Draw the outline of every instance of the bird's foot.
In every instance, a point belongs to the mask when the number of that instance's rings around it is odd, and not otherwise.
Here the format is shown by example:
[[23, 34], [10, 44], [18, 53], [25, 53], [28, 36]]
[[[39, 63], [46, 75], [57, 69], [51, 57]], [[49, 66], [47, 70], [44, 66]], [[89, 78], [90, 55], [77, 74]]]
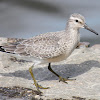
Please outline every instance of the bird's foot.
[[38, 88], [43, 89], [49, 89], [49, 87], [42, 87], [41, 85], [37, 84]]
[[59, 83], [61, 81], [65, 83], [68, 83], [65, 81], [73, 81], [77, 79], [69, 79], [69, 76], [68, 78], [64, 78], [60, 76], [59, 77]]
[[36, 84], [32, 84], [36, 86], [36, 88], [37, 88], [40, 89], [38, 88], [43, 89], [49, 89], [49, 87], [43, 87], [37, 83]]
[[49, 89], [49, 87], [43, 87], [37, 83], [32, 84], [35, 85], [37, 89], [37, 90], [39, 93], [39, 95], [42, 95], [42, 92], [38, 89]]

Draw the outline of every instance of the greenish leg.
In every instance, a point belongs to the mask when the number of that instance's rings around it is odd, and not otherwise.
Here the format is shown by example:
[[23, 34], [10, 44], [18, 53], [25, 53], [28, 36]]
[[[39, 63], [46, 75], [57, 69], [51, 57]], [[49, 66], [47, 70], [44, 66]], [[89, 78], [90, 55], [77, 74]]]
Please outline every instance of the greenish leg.
[[65, 83], [68, 83], [65, 81], [72, 81], [77, 79], [74, 79], [64, 78], [59, 75], [55, 72], [53, 70], [51, 67], [51, 64], [49, 62], [48, 68], [51, 72], [55, 74], [59, 79], [59, 83], [61, 81]]
[[33, 66], [29, 68], [29, 71], [33, 79], [34, 83], [34, 84], [39, 92], [40, 92], [39, 88], [42, 89], [48, 89], [50, 87], [45, 87], [47, 88], [43, 87], [37, 83], [33, 73], [32, 70], [32, 68]]

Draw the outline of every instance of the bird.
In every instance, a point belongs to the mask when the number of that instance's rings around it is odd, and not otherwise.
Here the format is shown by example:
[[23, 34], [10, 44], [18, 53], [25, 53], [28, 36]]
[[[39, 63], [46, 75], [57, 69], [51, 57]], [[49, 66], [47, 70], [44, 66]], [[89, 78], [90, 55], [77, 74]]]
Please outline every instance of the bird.
[[29, 71], [33, 80], [37, 90], [40, 92], [40, 89], [47, 89], [50, 87], [44, 87], [38, 84], [34, 76], [33, 69], [33, 67], [42, 64], [48, 64], [48, 70], [52, 72], [54, 74], [59, 78], [59, 81], [61, 81], [65, 83], [67, 83], [67, 81], [71, 81], [75, 79], [65, 78], [62, 77], [54, 71], [51, 66], [51, 63], [55, 62], [59, 62], [64, 60], [68, 58], [75, 49], [79, 43], [80, 41], [80, 36], [79, 29], [82, 28], [86, 29], [98, 35], [98, 33], [92, 29], [85, 23], [85, 19], [81, 14], [75, 13], [73, 14], [71, 14], [67, 22], [65, 29], [60, 31], [54, 32], [49, 32], [35, 36], [32, 37], [28, 39], [26, 39], [16, 44], [17, 43], [11, 44], [9, 44], [2, 46], [2, 50], [3, 49], [8, 53], [15, 54], [33, 62], [33, 64], [29, 69]]

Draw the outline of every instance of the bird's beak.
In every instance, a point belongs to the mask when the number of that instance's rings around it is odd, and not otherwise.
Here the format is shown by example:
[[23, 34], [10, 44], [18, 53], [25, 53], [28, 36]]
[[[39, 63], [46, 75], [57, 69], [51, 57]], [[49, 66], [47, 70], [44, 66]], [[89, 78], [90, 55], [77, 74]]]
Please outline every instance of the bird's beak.
[[98, 34], [98, 33], [89, 27], [88, 26], [86, 23], [84, 26], [84, 28], [96, 34], [97, 36]]

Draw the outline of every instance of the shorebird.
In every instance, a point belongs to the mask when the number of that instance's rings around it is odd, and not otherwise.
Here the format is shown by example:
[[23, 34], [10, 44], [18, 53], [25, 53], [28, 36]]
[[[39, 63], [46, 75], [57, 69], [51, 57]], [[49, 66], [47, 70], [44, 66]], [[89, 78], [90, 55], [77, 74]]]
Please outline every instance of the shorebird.
[[35, 85], [38, 91], [40, 91], [39, 88], [44, 89], [48, 89], [48, 87], [45, 88], [38, 84], [34, 76], [32, 69], [33, 67], [38, 65], [41, 64], [48, 63], [48, 69], [60, 79], [58, 80], [67, 83], [65, 82], [69, 81], [74, 79], [64, 78], [62, 77], [55, 72], [51, 67], [51, 63], [54, 62], [58, 62], [64, 60], [69, 56], [70, 56], [73, 51], [77, 46], [80, 41], [80, 37], [79, 30], [80, 28], [84, 28], [98, 35], [98, 33], [93, 30], [94, 29], [89, 28], [87, 24], [85, 23], [85, 19], [82, 15], [75, 13], [73, 14], [72, 14], [68, 20], [65, 30], [60, 31], [56, 32], [50, 32], [43, 34], [38, 35], [28, 39], [26, 39], [22, 41], [18, 44], [12, 44], [6, 45], [2, 47], [6, 52], [21, 55], [19, 56], [24, 57], [30, 60], [34, 63], [29, 69], [29, 71], [33, 79]]

